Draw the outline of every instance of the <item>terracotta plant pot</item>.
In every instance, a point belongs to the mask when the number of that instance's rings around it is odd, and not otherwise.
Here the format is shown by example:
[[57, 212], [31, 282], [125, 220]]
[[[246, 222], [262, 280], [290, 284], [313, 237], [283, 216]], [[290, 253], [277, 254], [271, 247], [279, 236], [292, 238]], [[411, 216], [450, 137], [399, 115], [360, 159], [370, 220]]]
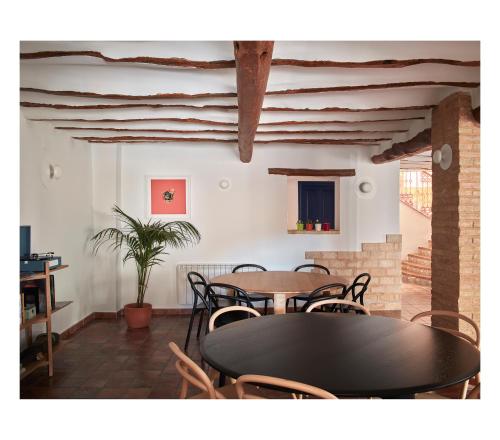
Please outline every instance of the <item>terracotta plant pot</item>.
[[312, 231], [313, 229], [313, 224], [311, 223], [307, 223], [305, 226], [307, 231]]
[[149, 327], [152, 315], [152, 305], [148, 303], [144, 303], [142, 307], [137, 307], [137, 303], [133, 303], [124, 305], [124, 315], [129, 329], [136, 329]]

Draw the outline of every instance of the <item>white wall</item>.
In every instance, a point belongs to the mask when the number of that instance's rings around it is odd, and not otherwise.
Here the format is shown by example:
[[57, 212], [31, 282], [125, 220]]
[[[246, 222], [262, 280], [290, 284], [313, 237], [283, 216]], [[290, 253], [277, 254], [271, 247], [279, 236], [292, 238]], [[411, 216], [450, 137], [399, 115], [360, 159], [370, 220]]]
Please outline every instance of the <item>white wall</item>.
[[[72, 301], [74, 303], [53, 315], [53, 331], [61, 332], [93, 311], [92, 302], [92, 259], [87, 248], [87, 240], [92, 231], [92, 180], [90, 148], [81, 142], [72, 142], [66, 135], [55, 132], [52, 128], [28, 121], [21, 117], [20, 176], [20, 220], [22, 225], [31, 225], [32, 252], [41, 251], [54, 251], [56, 255], [62, 256], [64, 263], [70, 267], [55, 274], [56, 301]], [[44, 186], [42, 179], [42, 164], [51, 162], [60, 165], [64, 171], [61, 179]], [[44, 330], [44, 326], [36, 326], [34, 333]]]
[[[309, 147], [287, 146], [257, 146], [251, 164], [240, 163], [235, 148], [224, 145], [183, 143], [179, 145], [171, 144], [124, 144], [120, 146], [97, 144], [93, 146], [94, 176], [94, 218], [100, 217], [102, 222], [95, 227], [108, 226], [113, 221], [106, 215], [116, 201], [128, 214], [145, 220], [146, 202], [145, 175], [186, 175], [191, 177], [191, 222], [200, 229], [202, 240], [198, 246], [182, 250], [173, 250], [163, 266], [153, 269], [147, 300], [160, 308], [179, 307], [175, 287], [175, 266], [182, 262], [255, 262], [272, 269], [289, 269], [304, 262], [304, 252], [310, 250], [359, 250], [362, 242], [384, 242], [386, 233], [399, 233], [399, 167], [398, 163], [374, 166], [368, 162], [369, 152], [365, 147], [326, 147], [314, 148], [314, 155]], [[372, 178], [378, 191], [372, 200], [359, 199], [354, 192], [355, 178], [340, 178], [341, 234], [314, 236], [287, 234], [287, 177], [268, 174], [268, 167], [315, 168], [355, 168], [358, 175]], [[106, 310], [113, 309], [113, 291], [120, 306], [135, 299], [135, 268], [129, 263], [121, 270], [121, 263], [114, 267], [117, 272], [108, 269], [117, 263], [113, 257], [103, 254], [96, 270], [101, 301], [95, 302]], [[228, 191], [219, 190], [218, 182], [223, 178], [228, 178], [232, 185]], [[121, 288], [116, 286], [115, 273], [120, 281]]]
[[416, 210], [400, 202], [400, 228], [402, 236], [402, 258], [405, 258], [409, 253], [413, 253], [417, 250], [418, 246], [427, 246], [427, 240], [431, 239], [432, 231], [431, 220]]

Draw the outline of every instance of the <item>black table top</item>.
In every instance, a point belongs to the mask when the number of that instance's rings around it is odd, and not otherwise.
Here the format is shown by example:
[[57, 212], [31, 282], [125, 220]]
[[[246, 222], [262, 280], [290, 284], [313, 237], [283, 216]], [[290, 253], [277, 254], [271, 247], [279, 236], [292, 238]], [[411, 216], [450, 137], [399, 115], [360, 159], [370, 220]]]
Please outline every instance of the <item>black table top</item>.
[[243, 374], [263, 374], [298, 381], [319, 387], [339, 396], [362, 396], [397, 397], [441, 388], [461, 382], [477, 374], [480, 367], [480, 353], [473, 345], [444, 331], [419, 324], [386, 317], [332, 313], [293, 313], [282, 315], [272, 315], [243, 320], [224, 326], [205, 336], [201, 344], [201, 355], [210, 365], [228, 376], [236, 378]]

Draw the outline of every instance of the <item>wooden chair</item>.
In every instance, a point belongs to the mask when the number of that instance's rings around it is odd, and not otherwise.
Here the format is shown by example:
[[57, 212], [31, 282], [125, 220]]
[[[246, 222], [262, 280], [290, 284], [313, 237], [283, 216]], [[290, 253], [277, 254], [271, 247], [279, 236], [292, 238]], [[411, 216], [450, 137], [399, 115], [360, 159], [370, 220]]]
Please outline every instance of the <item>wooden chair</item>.
[[[328, 268], [322, 265], [316, 264], [303, 264], [295, 267], [294, 271], [297, 272], [301, 271], [304, 269], [316, 269], [330, 276], [330, 272]], [[291, 299], [293, 300], [294, 310], [297, 313], [297, 301], [309, 301], [309, 294], [300, 294], [286, 299], [286, 308], [288, 308], [288, 304]]]
[[245, 386], [251, 385], [272, 385], [270, 386], [281, 388], [291, 392], [294, 398], [297, 398], [295, 394], [312, 396], [323, 399], [337, 399], [337, 397], [330, 393], [322, 389], [306, 384], [298, 382], [269, 376], [248, 374], [249, 375], [243, 375], [238, 378], [235, 385], [238, 398], [243, 399], [259, 399], [264, 398], [258, 395], [250, 393], [245, 391]]
[[308, 313], [314, 309], [326, 305], [339, 305], [342, 307], [343, 305], [348, 306], [345, 308], [352, 308], [361, 312], [366, 315], [371, 316], [370, 311], [364, 306], [358, 303], [352, 301], [332, 298], [318, 301], [312, 303], [306, 308], [305, 312]]
[[[476, 323], [468, 317], [462, 314], [456, 312], [444, 310], [432, 310], [420, 313], [414, 316], [410, 320], [410, 322], [414, 322], [429, 316], [440, 316], [447, 317], [464, 321], [471, 325], [474, 330], [475, 336], [472, 337], [460, 331], [444, 327], [434, 327], [450, 333], [467, 341], [475, 346], [479, 349], [480, 347], [480, 330]], [[460, 394], [460, 399], [465, 399], [467, 395], [469, 380], [466, 380], [463, 384]], [[477, 375], [477, 379], [479, 383], [479, 375]]]
[[169, 342], [168, 346], [177, 358], [175, 366], [182, 378], [182, 383], [179, 398], [182, 399], [186, 399], [188, 388], [190, 384], [199, 389], [202, 392], [190, 398], [198, 399], [214, 399], [237, 398], [234, 385], [229, 385], [216, 389], [211, 380], [201, 367], [197, 365], [194, 361], [181, 351], [179, 347], [173, 342]]
[[[260, 265], [256, 264], [251, 264], [240, 264], [233, 268], [232, 273], [242, 272], [249, 271], [262, 271], [266, 272], [267, 270], [266, 268]], [[247, 293], [248, 296], [252, 302], [264, 302], [264, 314], [267, 315], [268, 309], [268, 302], [273, 300], [272, 298], [262, 295], [254, 293]]]
[[230, 307], [225, 307], [218, 310], [211, 315], [208, 326], [209, 332], [212, 332], [215, 328], [215, 322], [218, 317], [226, 313], [237, 312], [245, 312], [249, 314], [252, 314], [257, 317], [259, 317], [262, 315], [258, 311], [253, 308], [248, 307], [244, 306], [228, 306]]

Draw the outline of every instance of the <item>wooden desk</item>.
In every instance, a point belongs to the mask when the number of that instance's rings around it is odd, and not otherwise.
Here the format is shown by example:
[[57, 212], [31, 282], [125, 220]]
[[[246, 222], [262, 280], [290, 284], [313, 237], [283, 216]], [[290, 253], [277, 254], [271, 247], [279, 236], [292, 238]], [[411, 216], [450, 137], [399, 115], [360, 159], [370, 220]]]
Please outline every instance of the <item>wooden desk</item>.
[[240, 272], [222, 275], [211, 279], [211, 282], [230, 284], [240, 288], [250, 293], [256, 293], [271, 297], [274, 305], [274, 314], [282, 314], [286, 313], [286, 299], [299, 294], [307, 294], [324, 285], [335, 283], [341, 283], [349, 286], [352, 282], [344, 277], [329, 275], [321, 273], [307, 272], [281, 271], [259, 271], [257, 272]]
[[255, 374], [268, 375], [306, 383], [326, 390], [338, 396], [357, 397], [411, 398], [416, 393], [434, 390], [460, 383], [476, 375], [480, 368], [480, 353], [472, 344], [447, 332], [420, 324], [387, 317], [315, 312], [317, 313], [293, 313], [282, 315], [271, 315], [238, 321], [219, 328], [204, 337], [200, 347], [203, 358], [214, 368], [227, 376], [236, 378], [244, 374]]

